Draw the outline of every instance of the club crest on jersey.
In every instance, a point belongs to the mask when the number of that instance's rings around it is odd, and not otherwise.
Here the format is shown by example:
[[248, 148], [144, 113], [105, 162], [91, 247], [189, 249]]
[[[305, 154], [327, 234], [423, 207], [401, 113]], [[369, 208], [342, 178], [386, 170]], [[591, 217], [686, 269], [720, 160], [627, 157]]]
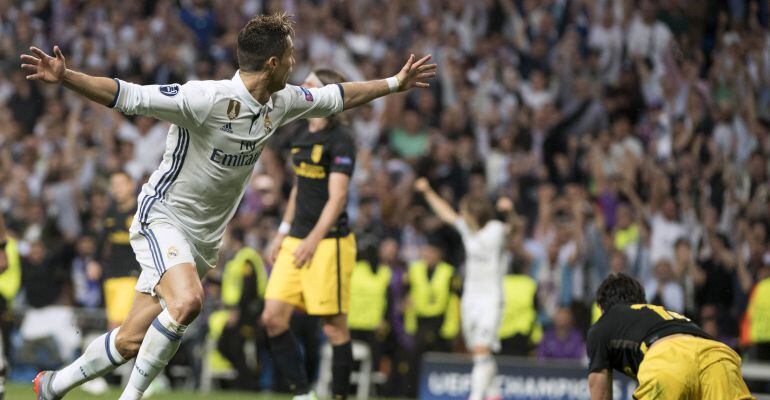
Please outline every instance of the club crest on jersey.
[[180, 89], [178, 84], [172, 84], [170, 85], [163, 85], [159, 86], [159, 92], [166, 96], [172, 97], [178, 94]]
[[234, 119], [238, 116], [240, 109], [240, 102], [239, 102], [235, 100], [230, 100], [228, 106], [227, 111], [227, 115], [229, 119]]
[[318, 163], [321, 159], [323, 151], [323, 145], [317, 144], [313, 146], [311, 152], [311, 159], [314, 163]]
[[178, 251], [176, 247], [172, 246], [168, 248], [167, 253], [168, 258], [173, 258], [177, 256], [178, 255]]

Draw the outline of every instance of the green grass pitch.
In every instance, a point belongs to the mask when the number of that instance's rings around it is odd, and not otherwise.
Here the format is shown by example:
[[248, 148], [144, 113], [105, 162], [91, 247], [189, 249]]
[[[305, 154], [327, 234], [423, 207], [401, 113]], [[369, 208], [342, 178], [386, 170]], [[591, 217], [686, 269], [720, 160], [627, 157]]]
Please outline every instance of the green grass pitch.
[[[173, 392], [158, 394], [148, 398], [152, 400], [180, 400], [203, 399], [230, 400], [289, 400], [290, 396], [283, 395], [262, 393], [224, 392], [212, 392], [208, 394], [204, 394], [195, 392], [175, 391]], [[34, 400], [34, 393], [31, 385], [26, 385], [12, 384], [6, 388], [5, 400]], [[120, 395], [120, 391], [116, 389], [111, 390], [104, 394], [99, 396], [90, 395], [77, 389], [65, 396], [65, 400], [104, 400], [108, 399], [112, 400], [117, 399]]]

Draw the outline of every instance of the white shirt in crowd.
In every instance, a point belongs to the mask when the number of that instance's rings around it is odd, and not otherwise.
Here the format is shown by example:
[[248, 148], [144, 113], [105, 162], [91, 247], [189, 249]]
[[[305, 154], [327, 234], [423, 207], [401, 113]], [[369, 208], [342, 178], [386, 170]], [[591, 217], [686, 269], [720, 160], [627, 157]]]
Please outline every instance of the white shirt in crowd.
[[637, 57], [650, 57], [656, 64], [660, 62], [671, 41], [673, 36], [668, 27], [662, 22], [657, 20], [649, 25], [644, 22], [641, 16], [637, 14], [633, 19], [629, 27], [626, 37], [626, 43], [628, 55], [632, 58]]
[[653, 265], [662, 259], [675, 259], [675, 244], [678, 239], [686, 236], [687, 232], [684, 225], [676, 221], [666, 219], [661, 213], [656, 213], [652, 218], [651, 222], [650, 255], [650, 260]]

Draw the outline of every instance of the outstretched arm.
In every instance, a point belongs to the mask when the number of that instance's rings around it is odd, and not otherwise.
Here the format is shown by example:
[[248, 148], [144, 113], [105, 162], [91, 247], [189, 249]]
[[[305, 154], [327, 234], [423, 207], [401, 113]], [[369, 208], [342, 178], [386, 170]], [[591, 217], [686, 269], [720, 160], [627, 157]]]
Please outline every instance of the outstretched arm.
[[431, 208], [442, 221], [450, 225], [454, 225], [459, 217], [455, 210], [431, 188], [427, 178], [420, 178], [415, 181], [415, 189], [419, 192], [421, 192]]
[[95, 77], [75, 71], [66, 68], [65, 59], [59, 47], [55, 45], [54, 50], [55, 58], [35, 47], [29, 48], [32, 55], [26, 54], [21, 55], [22, 68], [28, 72], [27, 79], [59, 84], [95, 102], [110, 107], [114, 107], [126, 115], [146, 115], [184, 127], [200, 126], [213, 107], [213, 102], [209, 94], [205, 91], [200, 83], [190, 82], [183, 85], [137, 85], [132, 83], [104, 77]]
[[48, 83], [60, 84], [69, 89], [97, 103], [108, 106], [113, 105], [118, 91], [118, 85], [116, 81], [110, 78], [102, 77], [95, 77], [76, 71], [67, 68], [64, 56], [58, 46], [54, 46], [55, 57], [50, 56], [36, 47], [30, 47], [31, 54], [21, 54], [21, 67], [29, 73], [26, 78], [30, 80], [37, 80]]
[[436, 76], [437, 64], [425, 64], [431, 59], [431, 55], [427, 55], [420, 59], [415, 61], [416, 58], [412, 53], [404, 66], [395, 76], [390, 78], [363, 82], [346, 82], [341, 84], [344, 94], [344, 109], [350, 109], [367, 103], [375, 99], [391, 93], [405, 91], [415, 87], [422, 88], [426, 88], [430, 86], [426, 80]]

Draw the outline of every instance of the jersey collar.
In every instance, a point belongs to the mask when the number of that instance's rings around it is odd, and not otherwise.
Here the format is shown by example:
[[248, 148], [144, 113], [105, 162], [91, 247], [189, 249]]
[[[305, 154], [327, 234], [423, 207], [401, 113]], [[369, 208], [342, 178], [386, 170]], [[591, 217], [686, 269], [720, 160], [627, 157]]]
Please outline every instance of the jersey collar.
[[[238, 69], [232, 79], [235, 84], [236, 91], [239, 96], [244, 102], [249, 109], [253, 114], [257, 115], [261, 112], [263, 105], [258, 102], [251, 94], [246, 87], [241, 78]], [[265, 105], [268, 111], [273, 110], [273, 101], [271, 96]]]

